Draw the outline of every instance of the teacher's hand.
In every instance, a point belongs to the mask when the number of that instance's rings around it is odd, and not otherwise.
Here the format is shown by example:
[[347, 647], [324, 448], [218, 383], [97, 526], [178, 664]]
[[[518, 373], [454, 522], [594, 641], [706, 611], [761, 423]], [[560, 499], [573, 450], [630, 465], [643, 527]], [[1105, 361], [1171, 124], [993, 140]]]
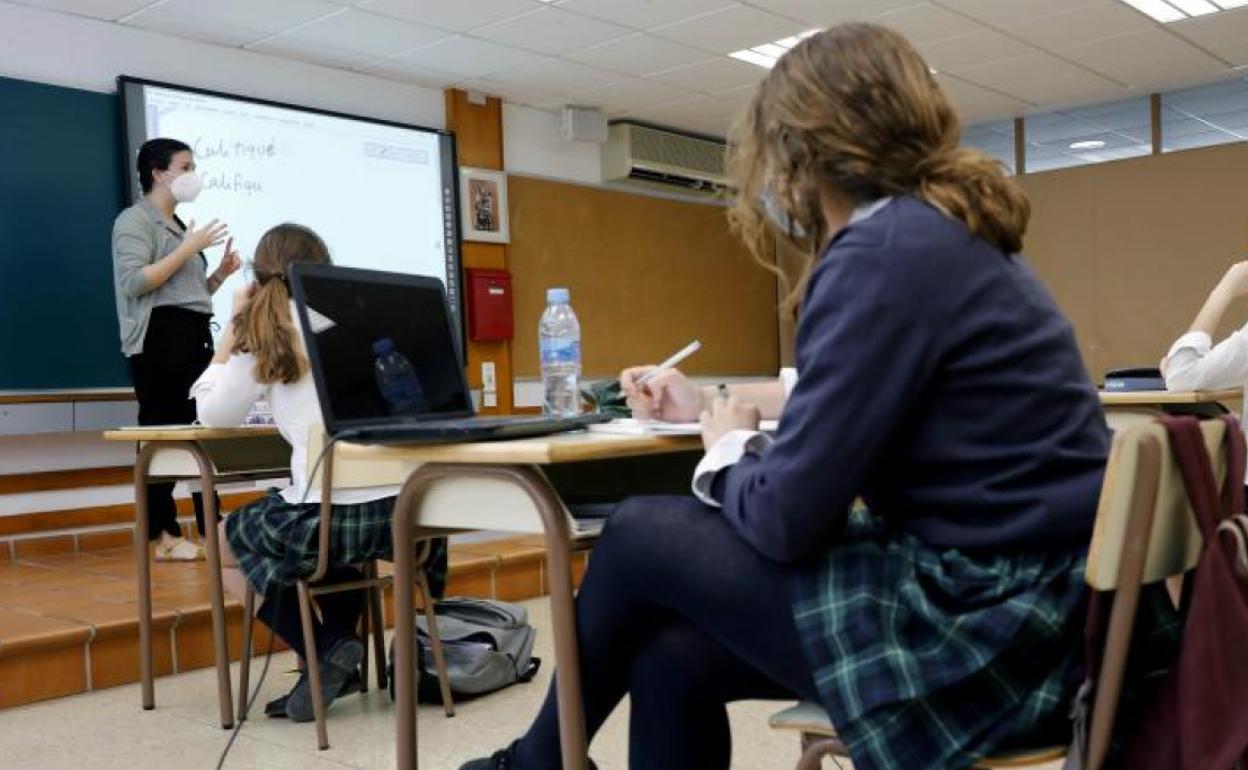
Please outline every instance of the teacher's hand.
[[761, 418], [760, 411], [755, 405], [739, 401], [734, 397], [713, 399], [709, 410], [703, 411], [700, 418], [704, 446], [708, 450], [726, 434], [734, 430], [758, 430]]
[[228, 237], [228, 226], [216, 219], [212, 219], [206, 226], [197, 229], [194, 219], [190, 221], [183, 236], [183, 244], [190, 248], [191, 253], [198, 253], [223, 242]]
[[225, 247], [225, 252], [220, 263], [214, 273], [218, 280], [223, 282], [231, 275], [239, 270], [242, 265], [242, 260], [238, 253], [233, 247], [233, 239], [228, 237]]

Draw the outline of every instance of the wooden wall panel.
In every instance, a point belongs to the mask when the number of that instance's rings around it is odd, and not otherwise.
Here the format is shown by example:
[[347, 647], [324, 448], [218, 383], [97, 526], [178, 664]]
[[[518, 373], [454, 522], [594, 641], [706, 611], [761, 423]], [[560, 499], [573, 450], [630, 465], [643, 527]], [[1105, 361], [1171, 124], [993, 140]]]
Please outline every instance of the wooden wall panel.
[[[447, 128], [456, 134], [457, 163], [463, 166], [503, 170], [503, 138], [501, 100], [490, 97], [482, 104], [474, 104], [463, 90], [449, 89], [444, 92]], [[467, 376], [470, 386], [476, 390], [482, 387], [482, 363], [493, 362], [495, 366], [498, 402], [496, 407], [482, 407], [482, 413], [509, 413], [513, 410], [512, 363], [511, 344], [507, 342], [495, 343], [479, 343], [468, 341], [467, 346]], [[504, 269], [508, 268], [508, 246], [501, 244], [466, 242], [460, 244], [463, 268], [483, 268]]]
[[545, 303], [545, 288], [567, 285], [582, 328], [583, 366], [587, 377], [613, 376], [626, 365], [658, 361], [697, 337], [705, 347], [683, 367], [694, 375], [774, 375], [779, 363], [775, 278], [756, 263], [729, 232], [724, 208], [512, 175], [509, 179], [511, 242], [509, 250], [516, 304], [516, 337], [513, 343], [514, 368], [518, 377], [538, 377], [537, 324]]
[[[1023, 176], [1022, 183], [1032, 200], [1034, 216], [1025, 251], [1075, 325], [1093, 377], [1099, 380], [1107, 369], [1133, 365], [1156, 365], [1173, 340], [1187, 328], [1210, 289], [1231, 263], [1248, 255], [1248, 143], [1239, 143]], [[1218, 334], [1223, 336], [1248, 321], [1248, 302], [1233, 305]]]

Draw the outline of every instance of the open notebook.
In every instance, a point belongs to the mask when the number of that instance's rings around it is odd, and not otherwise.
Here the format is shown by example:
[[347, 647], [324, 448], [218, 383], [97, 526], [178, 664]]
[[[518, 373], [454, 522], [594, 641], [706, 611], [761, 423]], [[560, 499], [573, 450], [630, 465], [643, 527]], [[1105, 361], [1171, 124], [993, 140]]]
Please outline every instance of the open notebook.
[[[641, 420], [630, 418], [622, 418], [588, 426], [589, 432], [630, 435], [657, 435], [676, 436], [701, 435], [701, 427], [699, 423], [693, 422], [678, 423], [653, 420]], [[760, 425], [760, 430], [767, 432], [776, 432], [778, 425], [778, 420], [763, 420]]]

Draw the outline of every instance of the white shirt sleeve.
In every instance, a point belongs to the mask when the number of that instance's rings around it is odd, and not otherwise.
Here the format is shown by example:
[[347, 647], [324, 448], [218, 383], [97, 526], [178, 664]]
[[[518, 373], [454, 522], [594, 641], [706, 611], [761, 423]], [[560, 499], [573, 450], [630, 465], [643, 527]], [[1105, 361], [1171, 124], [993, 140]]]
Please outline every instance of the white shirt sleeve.
[[254, 375], [255, 360], [253, 354], [233, 354], [225, 364], [211, 364], [191, 387], [190, 397], [196, 401], [198, 422], [205, 427], [236, 427], [243, 424], [250, 409], [268, 391], [268, 386], [257, 382]]
[[706, 504], [719, 508], [721, 503], [712, 496], [712, 485], [716, 474], [721, 470], [737, 463], [744, 454], [760, 455], [772, 441], [770, 437], [758, 431], [734, 430], [723, 435], [708, 450], [696, 468], [693, 477], [692, 490], [694, 495]]
[[784, 389], [786, 399], [792, 392], [798, 381], [798, 376], [796, 368], [792, 367], [785, 367], [780, 370], [779, 377]]
[[1178, 391], [1214, 390], [1223, 388], [1242, 387], [1248, 380], [1248, 326], [1235, 332], [1217, 345], [1213, 347], [1211, 337], [1205, 332], [1190, 332], [1183, 335], [1174, 343], [1161, 366], [1168, 390]]

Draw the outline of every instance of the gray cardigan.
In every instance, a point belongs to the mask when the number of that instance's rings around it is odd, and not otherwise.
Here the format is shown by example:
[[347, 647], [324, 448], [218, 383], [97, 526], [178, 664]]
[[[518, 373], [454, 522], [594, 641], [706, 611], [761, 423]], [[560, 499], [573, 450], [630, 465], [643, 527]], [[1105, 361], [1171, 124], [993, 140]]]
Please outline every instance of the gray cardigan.
[[212, 313], [211, 294], [209, 290], [205, 258], [191, 259], [163, 285], [153, 290], [143, 273], [143, 268], [154, 263], [179, 247], [182, 240], [181, 230], [144, 198], [119, 214], [115, 221], [112, 237], [112, 250], [116, 301], [123, 355], [129, 356], [141, 353], [152, 309], [163, 306], [179, 307], [208, 315]]

